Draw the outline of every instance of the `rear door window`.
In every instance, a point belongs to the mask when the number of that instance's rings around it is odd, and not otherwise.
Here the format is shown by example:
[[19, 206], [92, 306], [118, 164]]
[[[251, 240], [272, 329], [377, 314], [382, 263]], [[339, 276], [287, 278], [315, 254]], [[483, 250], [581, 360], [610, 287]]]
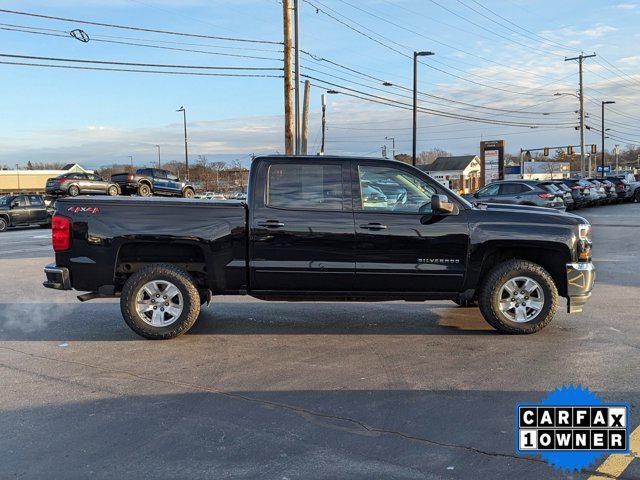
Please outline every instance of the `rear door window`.
[[493, 196], [497, 195], [500, 185], [498, 184], [492, 184], [482, 189], [477, 192], [478, 197], [482, 197]]
[[275, 208], [298, 209], [334, 210], [342, 210], [343, 200], [342, 166], [338, 164], [306, 163], [275, 163], [269, 166], [266, 196], [266, 206]]
[[517, 183], [505, 183], [500, 185], [500, 195], [513, 195], [530, 191], [529, 187], [523, 184]]
[[36, 195], [29, 195], [29, 201], [32, 207], [33, 206], [40, 206], [44, 205], [44, 203], [41, 196]]

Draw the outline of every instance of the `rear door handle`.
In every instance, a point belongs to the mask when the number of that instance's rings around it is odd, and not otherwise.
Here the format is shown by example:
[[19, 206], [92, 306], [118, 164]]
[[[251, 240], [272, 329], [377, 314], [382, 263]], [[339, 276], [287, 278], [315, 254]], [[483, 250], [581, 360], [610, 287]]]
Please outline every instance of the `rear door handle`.
[[268, 220], [264, 222], [258, 222], [257, 225], [261, 227], [270, 228], [281, 228], [285, 226], [284, 223], [282, 223], [276, 220]]
[[373, 222], [374, 223], [371, 223], [360, 225], [360, 228], [364, 229], [373, 230], [383, 230], [388, 228], [387, 226], [382, 224]]

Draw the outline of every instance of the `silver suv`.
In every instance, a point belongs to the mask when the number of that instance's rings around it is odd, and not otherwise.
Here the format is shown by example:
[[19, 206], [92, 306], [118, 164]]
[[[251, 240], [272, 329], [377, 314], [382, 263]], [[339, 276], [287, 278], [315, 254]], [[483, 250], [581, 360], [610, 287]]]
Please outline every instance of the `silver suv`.
[[552, 185], [546, 185], [542, 182], [530, 180], [504, 180], [492, 183], [486, 186], [471, 196], [466, 198], [474, 202], [511, 204], [537, 206], [556, 209], [557, 210], [566, 210], [566, 206], [563, 200], [563, 194]]

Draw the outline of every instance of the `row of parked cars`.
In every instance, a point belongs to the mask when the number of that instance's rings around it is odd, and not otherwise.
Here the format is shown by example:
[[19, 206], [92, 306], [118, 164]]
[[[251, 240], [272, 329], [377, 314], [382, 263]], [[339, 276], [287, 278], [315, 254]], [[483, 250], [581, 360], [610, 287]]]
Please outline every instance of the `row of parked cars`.
[[473, 194], [465, 196], [471, 201], [539, 206], [561, 210], [570, 210], [598, 205], [635, 201], [640, 203], [640, 182], [630, 172], [605, 176], [604, 178], [576, 178], [540, 181], [534, 180], [504, 180], [491, 183]]
[[97, 194], [115, 196], [123, 194], [136, 194], [140, 196], [162, 195], [167, 196], [178, 196], [192, 199], [195, 195], [195, 188], [191, 183], [182, 181], [175, 175], [167, 170], [152, 168], [142, 168], [133, 173], [114, 173], [108, 181], [96, 174], [80, 172], [70, 172], [48, 180], [46, 184], [46, 193], [55, 196], [71, 196]]

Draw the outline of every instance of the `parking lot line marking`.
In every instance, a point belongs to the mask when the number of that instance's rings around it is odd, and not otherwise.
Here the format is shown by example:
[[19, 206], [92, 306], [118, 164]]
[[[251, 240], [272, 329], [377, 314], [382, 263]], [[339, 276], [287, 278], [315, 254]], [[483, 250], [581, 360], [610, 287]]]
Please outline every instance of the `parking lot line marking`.
[[616, 478], [621, 475], [624, 471], [636, 457], [640, 455], [640, 426], [634, 430], [630, 436], [630, 454], [610, 454], [601, 465], [597, 468], [597, 472], [607, 475], [605, 476], [597, 475], [593, 475], [588, 478], [588, 480], [602, 480]]

